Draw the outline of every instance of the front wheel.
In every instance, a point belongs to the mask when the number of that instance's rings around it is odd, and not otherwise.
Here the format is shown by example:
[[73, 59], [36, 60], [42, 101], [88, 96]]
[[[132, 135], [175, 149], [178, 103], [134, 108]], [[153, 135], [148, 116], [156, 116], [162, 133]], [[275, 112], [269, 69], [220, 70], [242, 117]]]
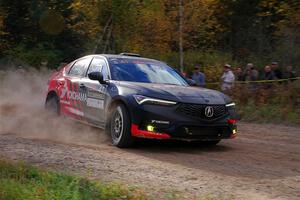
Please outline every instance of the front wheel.
[[131, 136], [131, 129], [130, 131], [131, 126], [131, 122], [130, 117], [127, 110], [125, 106], [121, 104], [120, 104], [116, 106], [115, 106], [112, 112], [111, 118], [110, 121], [110, 132], [112, 140], [113, 145], [122, 148], [130, 147], [134, 142], [134, 137]]

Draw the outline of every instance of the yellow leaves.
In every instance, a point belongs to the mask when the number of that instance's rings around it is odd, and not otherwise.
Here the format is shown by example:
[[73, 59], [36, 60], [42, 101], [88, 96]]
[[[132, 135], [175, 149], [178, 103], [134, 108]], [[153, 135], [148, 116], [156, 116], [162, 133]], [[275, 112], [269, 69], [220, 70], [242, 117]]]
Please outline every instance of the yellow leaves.
[[[151, 2], [139, 5], [136, 9], [138, 11], [135, 13], [131, 13], [132, 17], [136, 22], [127, 28], [126, 33], [114, 32], [121, 37], [127, 42], [123, 45], [126, 49], [125, 50], [136, 52], [140, 52], [144, 54], [159, 54], [166, 53], [170, 51], [171, 31], [171, 25], [164, 13], [164, 4], [160, 1], [156, 1], [154, 6]], [[124, 29], [123, 24], [119, 24], [114, 28], [119, 31]]]
[[208, 66], [203, 68], [205, 69], [203, 70], [205, 75], [206, 75], [206, 81], [209, 82], [219, 82], [223, 72], [223, 67], [221, 66]]
[[[184, 32], [185, 48], [193, 48], [200, 44], [198, 43], [207, 44], [213, 44], [216, 40], [216, 35], [219, 30], [220, 26], [216, 17], [215, 12], [217, 1], [215, 0], [192, 0], [185, 4], [184, 9]], [[196, 43], [195, 41], [200, 41]]]
[[70, 5], [69, 9], [73, 10], [72, 11], [72, 14], [70, 18], [72, 20], [76, 22], [76, 23], [68, 25], [70, 26], [70, 27], [79, 33], [89, 38], [90, 39], [96, 39], [97, 36], [101, 30], [101, 28], [98, 20], [99, 16], [99, 8], [97, 5], [98, 1], [94, 0], [89, 0], [85, 1], [81, 0], [76, 0]]

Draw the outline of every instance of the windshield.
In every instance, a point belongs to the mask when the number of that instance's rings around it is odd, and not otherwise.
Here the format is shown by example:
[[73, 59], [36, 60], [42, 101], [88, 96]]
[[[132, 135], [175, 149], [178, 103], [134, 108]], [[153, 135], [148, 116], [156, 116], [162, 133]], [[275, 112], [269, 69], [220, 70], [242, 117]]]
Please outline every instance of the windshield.
[[126, 81], [134, 82], [149, 83], [167, 84], [187, 86], [187, 82], [172, 68], [161, 62], [138, 59], [111, 58], [109, 59], [112, 78], [113, 80]]

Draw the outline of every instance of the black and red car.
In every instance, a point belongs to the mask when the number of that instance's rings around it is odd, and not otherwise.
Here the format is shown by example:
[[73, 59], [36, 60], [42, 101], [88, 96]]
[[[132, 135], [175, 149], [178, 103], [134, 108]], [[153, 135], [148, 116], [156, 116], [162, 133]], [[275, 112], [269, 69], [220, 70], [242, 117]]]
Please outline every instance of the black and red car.
[[133, 144], [137, 137], [163, 139], [198, 140], [202, 140], [209, 144], [217, 144], [221, 139], [234, 138], [236, 133], [235, 105], [228, 96], [218, 91], [190, 86], [187, 81], [177, 71], [160, 61], [140, 57], [134, 54], [107, 55], [91, 55], [80, 58], [70, 63], [52, 75], [49, 81], [46, 103], [46, 108], [60, 115], [64, 115], [106, 130], [111, 136], [113, 144], [119, 147], [127, 147]]

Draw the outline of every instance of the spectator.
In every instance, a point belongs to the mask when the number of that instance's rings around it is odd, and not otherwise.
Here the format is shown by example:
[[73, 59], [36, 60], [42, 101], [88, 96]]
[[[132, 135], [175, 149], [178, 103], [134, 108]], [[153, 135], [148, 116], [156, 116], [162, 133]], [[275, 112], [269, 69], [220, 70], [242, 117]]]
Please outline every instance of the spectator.
[[[247, 71], [249, 70], [248, 75], [250, 77], [247, 77], [248, 80], [249, 81], [254, 81], [258, 80], [259, 75], [258, 71], [257, 71], [252, 63], [248, 63], [247, 66]], [[246, 74], [246, 76], [247, 76], [247, 72]]]
[[[252, 63], [248, 63], [246, 68], [245, 77], [245, 81], [257, 81], [259, 77], [259, 74], [257, 70], [255, 69], [253, 64]], [[249, 85], [249, 89], [252, 90], [256, 90], [258, 86], [257, 87], [257, 83], [254, 82], [250, 82]]]
[[251, 76], [251, 70], [250, 69], [246, 69], [245, 75], [244, 78], [245, 76], [245, 81], [252, 81]]
[[200, 71], [200, 66], [198, 65], [196, 65], [193, 72], [192, 77], [191, 75], [192, 80], [194, 80], [197, 86], [204, 87], [205, 85], [205, 74], [201, 72]]
[[232, 88], [234, 85], [235, 77], [231, 69], [231, 66], [229, 64], [225, 64], [224, 67], [224, 72], [221, 78], [222, 83], [221, 88], [222, 91], [226, 91], [232, 89]]
[[244, 77], [243, 71], [241, 67], [237, 67], [235, 71], [235, 76], [237, 77], [237, 81], [244, 81], [245, 80]]
[[273, 71], [272, 72], [272, 68], [269, 66], [265, 66], [264, 80], [275, 80], [276, 78], [276, 77]]
[[293, 66], [287, 66], [286, 69], [286, 73], [285, 77], [288, 79], [290, 80], [288, 81], [294, 81], [296, 77], [296, 73], [293, 68]]
[[283, 78], [282, 73], [278, 66], [278, 63], [276, 62], [272, 62], [271, 67], [272, 71], [273, 71], [276, 78], [278, 79], [282, 79]]

